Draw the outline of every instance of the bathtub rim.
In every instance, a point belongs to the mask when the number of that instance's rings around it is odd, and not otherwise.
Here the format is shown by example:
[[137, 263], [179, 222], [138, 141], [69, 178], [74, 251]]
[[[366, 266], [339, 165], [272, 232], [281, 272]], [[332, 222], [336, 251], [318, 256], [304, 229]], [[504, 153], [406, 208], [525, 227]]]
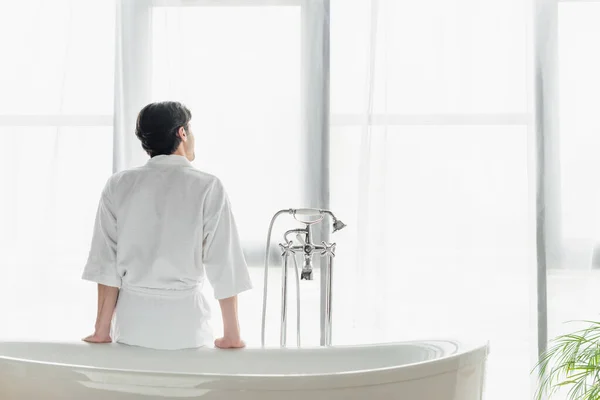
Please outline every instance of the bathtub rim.
[[[409, 375], [416, 375], [404, 380], [418, 379], [423, 377], [436, 375], [456, 370], [485, 361], [490, 353], [489, 340], [482, 344], [475, 344], [445, 339], [433, 339], [431, 340], [421, 340], [365, 344], [330, 346], [336, 349], [344, 349], [378, 347], [391, 347], [401, 345], [436, 343], [450, 343], [457, 344], [458, 349], [456, 353], [433, 359], [400, 365], [394, 365], [376, 368], [319, 373], [263, 374], [202, 372], [198, 373], [167, 370], [152, 370], [99, 367], [95, 366], [44, 361], [0, 355], [0, 363], [4, 360], [15, 363], [22, 363], [34, 366], [42, 366], [90, 372], [118, 373], [140, 375], [145, 374], [162, 377], [169, 376], [176, 377], [234, 379], [296, 379], [300, 378], [335, 379], [342, 379], [360, 376], [406, 372]], [[252, 347], [247, 349], [225, 350], [210, 348], [204, 348], [209, 351], [219, 352], [223, 351], [232, 352], [255, 351], [266, 350], [291, 352], [304, 351], [328, 351], [327, 347], [316, 346], [300, 348]], [[19, 343], [67, 344], [76, 345], [80, 342], [66, 341], [23, 341]], [[5, 343], [15, 343], [15, 341], [8, 341], [0, 340], [0, 344]], [[102, 344], [90, 344], [90, 346], [102, 346]]]

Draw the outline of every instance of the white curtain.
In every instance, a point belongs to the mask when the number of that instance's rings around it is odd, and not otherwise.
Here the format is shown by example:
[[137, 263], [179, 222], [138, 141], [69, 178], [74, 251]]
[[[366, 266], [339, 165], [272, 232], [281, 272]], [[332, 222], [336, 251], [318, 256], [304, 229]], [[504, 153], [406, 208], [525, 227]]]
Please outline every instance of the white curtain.
[[530, 43], [531, 2], [522, 1], [445, 0], [424, 2], [388, 0], [332, 0], [331, 15], [331, 119], [331, 173], [332, 207], [350, 226], [339, 237], [337, 309], [335, 339], [342, 340], [348, 329], [357, 328], [360, 339], [374, 342], [449, 337], [467, 340], [490, 340], [491, 345], [485, 399], [530, 399], [531, 381], [529, 374], [535, 359], [536, 345], [535, 282], [530, 143], [532, 109], [529, 101], [531, 60]]
[[86, 259], [95, 211], [102, 186], [111, 173], [114, 45], [114, 2], [53, 0], [20, 2], [0, 0], [0, 141], [2, 145], [0, 170], [0, 338], [14, 337], [33, 339], [79, 339], [94, 327], [95, 289], [80, 280], [81, 269]]
[[600, 283], [600, 192], [597, 184], [600, 174], [598, 154], [600, 150], [600, 122], [597, 117], [600, 104], [598, 93], [600, 89], [600, 55], [594, 50], [600, 42], [600, 2], [559, 2], [553, 7], [548, 19], [556, 28], [547, 46], [554, 56], [551, 60], [553, 73], [548, 76], [555, 88], [555, 95], [550, 100], [556, 111], [556, 124], [547, 138], [553, 145], [545, 154], [549, 165], [545, 175], [545, 183], [548, 189], [546, 201], [551, 207], [548, 211], [548, 241], [546, 250], [548, 254], [548, 330], [549, 338], [587, 326], [587, 323], [564, 323], [570, 321], [599, 319], [598, 305], [595, 294]]
[[559, 247], [550, 249], [553, 256], [550, 266], [554, 269], [587, 271], [600, 268], [600, 209], [597, 204], [600, 194], [598, 187], [592, 184], [598, 178], [598, 148], [600, 144], [598, 137], [599, 122], [595, 116], [600, 104], [597, 98], [600, 80], [596, 72], [600, 64], [600, 56], [591, 50], [600, 41], [600, 28], [597, 21], [600, 16], [600, 3], [563, 2], [557, 5], [554, 17], [557, 28], [556, 36], [550, 44], [555, 52], [555, 64], [556, 72], [553, 78], [557, 87], [558, 98], [551, 100], [556, 103], [559, 123], [552, 139], [556, 144], [548, 156], [554, 165], [557, 176], [550, 179], [548, 183], [553, 189], [551, 201], [556, 204], [552, 218], [552, 245]]

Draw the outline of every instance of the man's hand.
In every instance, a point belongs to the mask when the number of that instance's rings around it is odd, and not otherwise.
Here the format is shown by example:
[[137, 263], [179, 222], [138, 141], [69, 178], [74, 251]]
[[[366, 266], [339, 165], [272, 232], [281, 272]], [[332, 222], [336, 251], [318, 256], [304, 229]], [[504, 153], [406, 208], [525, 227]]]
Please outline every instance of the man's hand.
[[94, 334], [87, 337], [83, 339], [82, 340], [89, 343], [95, 343], [99, 344], [106, 343], [112, 343], [112, 339], [108, 333], [94, 333]]
[[240, 329], [238, 320], [237, 305], [237, 296], [234, 296], [219, 300], [221, 311], [222, 311], [223, 327], [224, 336], [222, 338], [215, 340], [215, 347], [222, 349], [237, 349], [245, 347], [245, 343], [240, 339]]
[[236, 349], [243, 348], [245, 347], [245, 343], [239, 338], [232, 338], [224, 337], [222, 338], [216, 339], [214, 343], [216, 348], [225, 349]]
[[96, 321], [94, 328], [95, 329], [95, 333], [81, 340], [90, 343], [112, 343], [112, 340], [110, 336], [111, 324], [117, 301], [120, 288], [98, 284], [98, 305]]

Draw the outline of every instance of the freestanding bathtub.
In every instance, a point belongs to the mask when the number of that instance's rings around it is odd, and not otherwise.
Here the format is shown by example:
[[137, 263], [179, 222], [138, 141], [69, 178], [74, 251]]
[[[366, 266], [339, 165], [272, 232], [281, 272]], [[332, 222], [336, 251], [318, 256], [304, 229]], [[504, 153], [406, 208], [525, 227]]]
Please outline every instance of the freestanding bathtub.
[[488, 345], [468, 346], [452, 341], [424, 341], [376, 345], [299, 349], [255, 349], [231, 350], [201, 349], [177, 351], [157, 351], [115, 344], [95, 345], [83, 343], [17, 342], [0, 342], [0, 400], [74, 399], [92, 400], [101, 399], [170, 399], [185, 398], [209, 400], [297, 400], [380, 399], [427, 400], [481, 400]]

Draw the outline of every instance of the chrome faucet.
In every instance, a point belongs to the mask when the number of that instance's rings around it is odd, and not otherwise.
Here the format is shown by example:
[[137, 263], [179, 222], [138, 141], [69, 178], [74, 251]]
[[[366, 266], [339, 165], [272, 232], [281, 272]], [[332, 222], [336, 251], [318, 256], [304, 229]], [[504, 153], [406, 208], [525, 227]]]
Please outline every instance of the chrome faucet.
[[[287, 340], [287, 290], [289, 257], [293, 260], [295, 268], [297, 300], [297, 346], [300, 347], [300, 280], [313, 280], [313, 257], [316, 253], [327, 259], [327, 264], [321, 275], [322, 284], [321, 295], [321, 318], [322, 322], [321, 331], [321, 346], [331, 346], [332, 320], [332, 292], [333, 260], [335, 256], [336, 244], [323, 241], [319, 244], [313, 243], [311, 227], [323, 221], [326, 215], [330, 216], [333, 222], [333, 234], [346, 226], [342, 221], [337, 219], [331, 211], [316, 209], [290, 209], [277, 212], [271, 222], [268, 233], [265, 266], [261, 339], [262, 346], [265, 346], [265, 336], [268, 272], [269, 251], [272, 231], [274, 223], [277, 217], [285, 213], [291, 214], [299, 222], [305, 225], [305, 228], [288, 230], [284, 235], [284, 243], [279, 244], [282, 251], [281, 255], [283, 259], [282, 280], [282, 301], [280, 335], [280, 346], [285, 348]], [[299, 272], [296, 254], [302, 254], [304, 260], [301, 272]], [[295, 233], [296, 243], [288, 237]], [[302, 221], [298, 216], [304, 216], [308, 218]], [[308, 221], [309, 216], [316, 219]]]

